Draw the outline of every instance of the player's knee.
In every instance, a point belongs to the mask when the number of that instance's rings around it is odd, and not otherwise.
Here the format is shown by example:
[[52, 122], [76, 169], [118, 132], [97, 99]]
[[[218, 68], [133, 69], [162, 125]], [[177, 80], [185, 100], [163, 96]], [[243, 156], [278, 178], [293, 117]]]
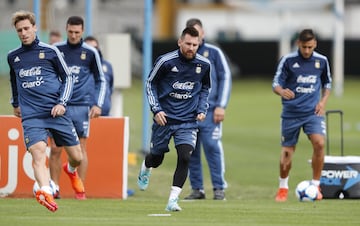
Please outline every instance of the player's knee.
[[156, 168], [161, 165], [164, 158], [164, 157], [163, 153], [162, 155], [154, 155], [150, 153], [150, 154], [147, 155], [145, 159], [145, 164], [147, 167], [151, 167]]
[[72, 162], [77, 165], [80, 165], [80, 163], [83, 158], [83, 156], [81, 152], [80, 145], [75, 145], [77, 146], [64, 146], [64, 147], [66, 151], [68, 156], [69, 162]]
[[182, 144], [177, 146], [176, 147], [178, 153], [178, 157], [179, 161], [181, 161], [185, 163], [188, 163], [190, 160], [192, 150], [193, 152], [193, 147], [190, 145], [186, 144]]
[[55, 145], [53, 146], [51, 146], [50, 157], [60, 157], [62, 153], [62, 147], [58, 147]]
[[325, 142], [319, 140], [319, 141], [314, 142], [313, 145], [315, 150], [323, 150], [325, 146]]

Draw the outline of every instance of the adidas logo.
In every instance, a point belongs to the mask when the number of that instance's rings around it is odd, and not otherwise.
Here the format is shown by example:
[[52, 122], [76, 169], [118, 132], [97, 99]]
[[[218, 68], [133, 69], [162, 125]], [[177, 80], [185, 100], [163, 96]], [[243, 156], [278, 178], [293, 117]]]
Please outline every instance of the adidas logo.
[[293, 64], [292, 67], [295, 68], [300, 68], [300, 66], [297, 62]]
[[176, 66], [175, 66], [170, 70], [173, 72], [179, 72]]
[[16, 58], [15, 57], [14, 62], [19, 62], [20, 60], [20, 59], [17, 55]]

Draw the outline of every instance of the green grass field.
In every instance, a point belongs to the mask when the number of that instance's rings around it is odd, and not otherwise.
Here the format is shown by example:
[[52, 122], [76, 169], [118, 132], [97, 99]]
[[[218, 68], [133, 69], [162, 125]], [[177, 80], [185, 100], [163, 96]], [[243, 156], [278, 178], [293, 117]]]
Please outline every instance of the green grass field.
[[[226, 165], [226, 177], [229, 187], [226, 192], [227, 201], [213, 201], [209, 175], [206, 163], [204, 167], [207, 199], [193, 202], [179, 202], [184, 211], [173, 213], [169, 216], [149, 216], [149, 214], [167, 214], [164, 210], [167, 201], [176, 159], [173, 149], [166, 157], [162, 166], [153, 172], [148, 190], [143, 192], [137, 189], [136, 181], [139, 165], [142, 159], [141, 153], [142, 105], [141, 82], [134, 79], [132, 88], [124, 91], [124, 114], [130, 117], [130, 151], [138, 154], [137, 166], [129, 166], [129, 188], [135, 190], [135, 195], [125, 200], [99, 199], [90, 199], [83, 201], [64, 199], [58, 200], [59, 210], [55, 213], [51, 213], [31, 199], [0, 198], [0, 225], [140, 225], [158, 226], [163, 225], [194, 225], [198, 226], [259, 225], [359, 225], [360, 200], [342, 200], [328, 199], [312, 203], [304, 203], [297, 201], [292, 191], [287, 203], [275, 203], [274, 197], [278, 184], [278, 162], [280, 150], [279, 137], [279, 118], [281, 107], [279, 98], [271, 92], [271, 75], [268, 80], [234, 80], [232, 94], [223, 129], [223, 137]], [[358, 98], [360, 80], [346, 79], [343, 98], [331, 96], [326, 109], [342, 109], [344, 113], [344, 138], [346, 155], [360, 155], [360, 124]], [[311, 178], [311, 170], [308, 160], [311, 156], [311, 147], [306, 137], [302, 134], [299, 141], [290, 177], [290, 189], [293, 190], [299, 181]], [[12, 114], [12, 109], [9, 103], [10, 91], [8, 77], [0, 77], [0, 114]], [[330, 149], [332, 155], [339, 155], [338, 120], [334, 117], [330, 122]], [[188, 180], [183, 189], [182, 198], [190, 192]]]

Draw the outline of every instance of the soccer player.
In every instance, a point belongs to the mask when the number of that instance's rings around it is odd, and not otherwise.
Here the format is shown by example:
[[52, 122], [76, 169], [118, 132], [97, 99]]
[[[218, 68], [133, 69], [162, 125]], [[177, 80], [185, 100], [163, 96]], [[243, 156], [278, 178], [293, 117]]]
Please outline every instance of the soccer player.
[[36, 35], [37, 30], [35, 16], [32, 12], [22, 11], [18, 11], [13, 14], [12, 21], [22, 45], [18, 48], [10, 51], [7, 58], [10, 69], [10, 77], [12, 92], [12, 98], [11, 103], [14, 108], [14, 115], [22, 118], [22, 123], [24, 139], [27, 150], [31, 153], [33, 159], [34, 175], [40, 187], [36, 194], [36, 198], [39, 203], [54, 212], [58, 209], [58, 204], [54, 201], [49, 183], [50, 179], [46, 165], [46, 150], [48, 135], [48, 131], [52, 132], [55, 143], [64, 147], [68, 155], [68, 162], [66, 164], [70, 172], [74, 174], [73, 180], [79, 190], [84, 189], [81, 179], [76, 176], [76, 170], [82, 159], [82, 155], [78, 137], [72, 122], [68, 114], [66, 107], [73, 90], [73, 78], [65, 62], [57, 48], [39, 41]]
[[138, 185], [141, 190], [145, 190], [148, 186], [151, 169], [160, 166], [164, 158], [164, 154], [169, 152], [169, 143], [172, 136], [177, 153], [177, 165], [174, 173], [172, 185], [166, 211], [180, 211], [181, 209], [177, 202], [187, 177], [190, 156], [195, 147], [198, 128], [197, 121], [203, 121], [206, 116], [208, 105], [207, 99], [209, 94], [210, 84], [210, 62], [204, 57], [196, 53], [199, 46], [199, 33], [194, 27], [186, 27], [178, 40], [179, 49], [160, 56], [156, 61], [154, 66], [148, 77], [146, 84], [146, 90], [151, 110], [154, 115], [150, 148], [150, 153], [146, 155], [141, 167], [138, 179]]
[[108, 116], [110, 115], [111, 103], [111, 98], [113, 90], [113, 69], [111, 63], [103, 58], [102, 54], [99, 47], [99, 43], [97, 39], [92, 36], [88, 36], [84, 39], [85, 43], [86, 43], [98, 50], [102, 65], [102, 69], [105, 77], [107, 86], [104, 101], [104, 103], [102, 107], [101, 116]]
[[52, 30], [51, 32], [50, 30], [49, 37], [49, 44], [52, 44], [62, 41], [62, 37], [61, 33], [57, 30]]
[[311, 29], [303, 29], [299, 35], [297, 42], [298, 50], [283, 57], [279, 63], [272, 84], [273, 90], [277, 95], [281, 96], [282, 103], [281, 126], [281, 142], [282, 148], [280, 158], [280, 167], [279, 188], [275, 200], [278, 202], [283, 202], [287, 200], [288, 192], [288, 184], [289, 174], [292, 163], [292, 158], [296, 148], [300, 131], [302, 129], [309, 139], [313, 147], [312, 162], [312, 184], [316, 185], [319, 189], [318, 200], [322, 200], [322, 195], [319, 187], [321, 174], [324, 162], [324, 151], [326, 127], [324, 117], [326, 104], [329, 97], [332, 83], [329, 64], [327, 58], [315, 51], [317, 44], [316, 36]]
[[225, 200], [225, 194], [224, 190], [227, 186], [224, 176], [225, 170], [225, 165], [223, 147], [221, 139], [222, 135], [222, 122], [225, 116], [225, 112], [229, 99], [231, 91], [231, 73], [226, 59], [221, 49], [211, 44], [205, 43], [204, 37], [205, 37], [202, 23], [198, 18], [193, 18], [186, 21], [186, 26], [188, 27], [192, 26], [198, 30], [200, 39], [200, 45], [197, 52], [210, 60], [211, 64], [211, 91], [209, 95], [209, 107], [207, 117], [203, 122], [199, 122], [199, 129], [197, 143], [194, 151], [191, 156], [189, 167], [189, 177], [192, 189], [192, 193], [184, 199], [205, 199], [205, 194], [203, 182], [203, 177], [201, 159], [201, 145], [203, 146], [204, 152], [209, 166], [214, 195], [213, 200]]
[[[86, 149], [86, 144], [89, 133], [89, 128], [90, 118], [95, 118], [101, 116], [101, 109], [104, 102], [106, 87], [106, 81], [102, 69], [100, 57], [97, 50], [83, 41], [82, 37], [84, 30], [84, 22], [82, 18], [77, 16], [72, 16], [68, 18], [66, 26], [67, 40], [62, 42], [56, 43], [56, 46], [64, 56], [64, 58], [75, 79], [73, 95], [68, 104], [68, 111], [76, 129], [76, 131], [80, 139], [81, 149], [83, 156], [78, 172], [81, 179], [85, 184], [85, 180], [88, 166], [88, 161]], [[51, 177], [58, 186], [61, 169], [61, 147], [51, 149], [50, 159], [49, 161]], [[86, 199], [85, 191], [78, 191], [74, 193], [76, 199]], [[64, 171], [71, 177], [67, 167], [63, 165]], [[95, 96], [95, 104], [93, 99]]]

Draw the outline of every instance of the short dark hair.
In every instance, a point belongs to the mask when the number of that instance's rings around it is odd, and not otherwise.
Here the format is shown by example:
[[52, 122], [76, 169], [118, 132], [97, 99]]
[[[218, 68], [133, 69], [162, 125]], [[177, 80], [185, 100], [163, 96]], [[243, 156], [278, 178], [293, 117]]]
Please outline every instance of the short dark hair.
[[86, 37], [85, 37], [84, 41], [94, 41], [98, 43], [98, 40], [93, 36], [88, 36]]
[[49, 36], [52, 36], [61, 37], [61, 32], [57, 30], [51, 30], [49, 34]]
[[314, 33], [312, 29], [305, 29], [301, 31], [299, 35], [299, 41], [303, 42], [307, 42], [311, 40], [316, 40], [316, 35]]
[[202, 27], [202, 23], [200, 19], [196, 18], [192, 18], [188, 20], [187, 19], [186, 26], [187, 27], [192, 27], [196, 25], [200, 25], [198, 26]]
[[67, 21], [67, 25], [82, 25], [80, 26], [84, 27], [84, 21], [82, 17], [78, 16], [73, 16], [69, 17]]
[[184, 38], [186, 34], [188, 34], [193, 37], [199, 37], [199, 32], [193, 27], [187, 27], [182, 31], [181, 38]]
[[95, 41], [97, 46], [95, 48], [99, 49], [97, 48], [99, 48], [99, 43], [97, 39], [93, 36], [87, 36], [86, 38], [85, 36], [84, 42], [91, 41]]

